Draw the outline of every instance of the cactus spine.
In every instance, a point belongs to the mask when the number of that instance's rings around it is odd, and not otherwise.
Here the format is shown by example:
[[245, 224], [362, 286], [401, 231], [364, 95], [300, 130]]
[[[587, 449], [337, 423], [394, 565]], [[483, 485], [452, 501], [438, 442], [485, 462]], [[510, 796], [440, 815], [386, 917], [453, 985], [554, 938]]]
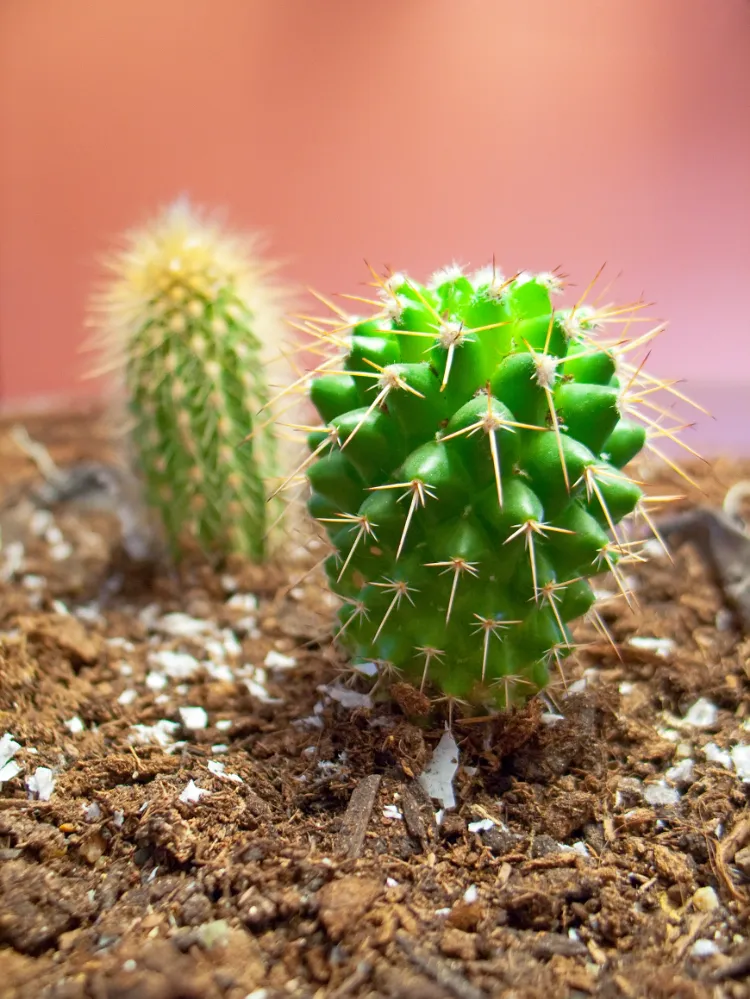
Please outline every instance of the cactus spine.
[[670, 389], [629, 361], [629, 353], [659, 333], [659, 327], [627, 342], [602, 336], [607, 325], [634, 319], [640, 307], [594, 309], [580, 301], [570, 309], [553, 309], [551, 298], [564, 284], [556, 274], [518, 274], [506, 281], [493, 266], [469, 277], [457, 266], [438, 272], [426, 286], [399, 274], [375, 278], [371, 317], [351, 319], [334, 306], [334, 318], [306, 325], [329, 355], [308, 377], [309, 395], [322, 423], [308, 428], [308, 456], [302, 464], [311, 487], [308, 509], [326, 530], [334, 551], [325, 565], [331, 588], [342, 599], [336, 640], [358, 661], [376, 661], [383, 677], [400, 676], [457, 702], [498, 709], [522, 702], [548, 684], [551, 670], [573, 651], [570, 623], [586, 613], [598, 620], [590, 577], [609, 569], [625, 594], [622, 566], [637, 557], [620, 526], [624, 518], [640, 514], [651, 524], [645, 495], [622, 468], [646, 446], [656, 451], [653, 438], [673, 431], [658, 424], [654, 389]]
[[111, 278], [92, 302], [91, 322], [97, 332], [92, 343], [104, 356], [100, 370], [116, 374], [129, 414], [129, 438], [134, 466], [142, 473], [148, 502], [159, 515], [173, 555], [178, 558], [188, 537], [210, 555], [237, 553], [260, 561], [266, 554], [268, 526], [276, 514], [267, 502], [268, 480], [277, 474], [277, 443], [272, 422], [256, 416], [268, 402], [267, 351], [281, 335], [283, 292], [272, 280], [270, 268], [256, 256], [256, 239], [225, 232], [217, 222], [180, 199], [145, 226], [125, 234], [124, 247], [107, 262]]

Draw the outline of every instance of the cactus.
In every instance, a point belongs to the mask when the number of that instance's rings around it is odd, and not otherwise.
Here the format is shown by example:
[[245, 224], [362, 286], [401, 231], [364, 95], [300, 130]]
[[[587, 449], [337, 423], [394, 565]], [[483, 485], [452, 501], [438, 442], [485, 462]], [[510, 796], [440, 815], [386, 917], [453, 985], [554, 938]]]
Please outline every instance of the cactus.
[[645, 446], [662, 456], [653, 440], [675, 434], [649, 414], [661, 412], [652, 395], [656, 388], [671, 388], [627, 361], [629, 352], [649, 342], [661, 327], [628, 341], [600, 336], [607, 324], [638, 319], [639, 307], [594, 309], [580, 301], [569, 309], [554, 309], [551, 298], [564, 284], [556, 273], [520, 273], [506, 281], [493, 266], [468, 277], [455, 265], [437, 274], [424, 286], [400, 274], [375, 278], [370, 318], [351, 318], [333, 305], [334, 318], [307, 323], [307, 329], [330, 354], [305, 380], [322, 424], [306, 427], [308, 456], [300, 467], [310, 484], [308, 510], [325, 530], [334, 548], [325, 565], [331, 589], [342, 599], [335, 638], [356, 662], [375, 661], [383, 678], [402, 677], [451, 701], [493, 711], [522, 703], [549, 683], [551, 670], [575, 649], [569, 625], [586, 614], [601, 628], [590, 577], [610, 570], [627, 597], [621, 566], [639, 557], [621, 529], [623, 519], [640, 514], [652, 525], [647, 498], [623, 469]]
[[125, 234], [124, 247], [107, 262], [111, 278], [93, 299], [90, 322], [97, 332], [89, 345], [103, 354], [103, 363], [95, 373], [115, 373], [130, 417], [129, 442], [134, 466], [142, 472], [147, 500], [159, 517], [174, 558], [180, 556], [188, 539], [213, 556], [237, 553], [257, 561], [266, 556], [268, 531], [276, 512], [268, 501], [268, 482], [277, 472], [277, 441], [272, 421], [256, 417], [268, 401], [266, 351], [279, 336], [285, 294], [271, 279], [271, 268], [256, 255], [257, 239], [225, 232], [219, 223], [181, 199], [145, 226]]

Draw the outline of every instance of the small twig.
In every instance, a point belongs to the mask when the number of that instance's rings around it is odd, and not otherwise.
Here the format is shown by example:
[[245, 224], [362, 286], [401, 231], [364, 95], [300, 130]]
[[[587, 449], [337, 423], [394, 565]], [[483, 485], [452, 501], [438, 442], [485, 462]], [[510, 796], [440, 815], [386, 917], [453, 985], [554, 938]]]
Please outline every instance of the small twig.
[[10, 798], [0, 798], [0, 811], [12, 810], [17, 808], [26, 810], [31, 809], [40, 809], [44, 810], [56, 807], [57, 802]]
[[21, 425], [14, 425], [10, 431], [10, 435], [17, 445], [33, 462], [46, 481], [53, 483], [63, 480], [63, 474], [50, 455], [46, 447], [40, 443], [33, 441], [25, 427]]
[[336, 989], [330, 995], [330, 999], [344, 999], [349, 996], [356, 994], [361, 994], [360, 989], [369, 979], [372, 973], [372, 965], [366, 961], [361, 961], [357, 965], [353, 973], [347, 977], [345, 981]]
[[449, 968], [441, 959], [418, 950], [404, 933], [396, 933], [396, 940], [399, 945], [413, 965], [458, 999], [485, 999], [485, 993], [474, 986], [464, 978]]

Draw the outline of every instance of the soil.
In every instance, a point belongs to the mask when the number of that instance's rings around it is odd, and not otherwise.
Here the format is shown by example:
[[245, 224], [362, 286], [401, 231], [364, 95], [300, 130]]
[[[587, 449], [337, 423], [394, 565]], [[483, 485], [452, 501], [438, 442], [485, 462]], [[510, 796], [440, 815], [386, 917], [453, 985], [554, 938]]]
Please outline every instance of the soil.
[[[546, 698], [492, 722], [452, 718], [460, 755], [452, 810], [429, 798], [418, 778], [445, 731], [445, 717], [408, 719], [420, 708], [418, 692], [403, 686], [395, 703], [371, 703], [364, 685], [330, 649], [332, 604], [315, 571], [306, 574], [321, 552], [299, 550], [289, 565], [259, 568], [231, 562], [215, 571], [196, 561], [173, 573], [130, 565], [118, 549], [118, 523], [109, 513], [64, 506], [39, 511], [26, 499], [40, 473], [3, 424], [0, 428], [0, 740], [8, 762], [0, 774], [0, 993], [4, 999], [276, 999], [283, 996], [423, 999], [574, 999], [714, 999], [750, 997], [750, 749], [750, 648], [702, 559], [688, 544], [629, 567], [638, 608], [613, 597], [602, 608], [613, 645], [585, 622], [578, 630], [580, 662]], [[109, 457], [108, 439], [94, 415], [29, 419], [24, 425], [59, 464]], [[710, 502], [720, 502], [728, 485], [750, 474], [750, 465], [720, 460], [712, 468], [692, 467]], [[685, 491], [671, 472], [647, 483], [654, 494]], [[707, 499], [690, 488], [682, 507]]]

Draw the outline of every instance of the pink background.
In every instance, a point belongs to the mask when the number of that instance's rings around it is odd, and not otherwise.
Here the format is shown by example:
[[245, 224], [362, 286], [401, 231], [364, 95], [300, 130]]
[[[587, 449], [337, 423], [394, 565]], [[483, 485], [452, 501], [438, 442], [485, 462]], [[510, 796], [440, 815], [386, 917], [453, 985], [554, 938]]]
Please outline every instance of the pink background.
[[703, 419], [693, 438], [705, 446], [750, 450], [750, 183], [750, 3], [742, 0], [279, 0], [4, 0], [0, 7], [0, 403], [2, 407], [100, 390], [79, 380], [84, 361], [78, 353], [87, 294], [97, 273], [96, 260], [116, 234], [184, 191], [202, 205], [224, 207], [235, 225], [267, 230], [289, 278], [326, 292], [357, 291], [367, 276], [363, 261], [403, 268], [419, 278], [452, 259], [480, 266], [494, 254], [506, 270], [562, 267], [581, 287], [606, 260], [618, 300], [646, 295], [670, 326], [651, 354], [651, 371], [688, 379], [688, 391], [715, 409], [716, 423]]

